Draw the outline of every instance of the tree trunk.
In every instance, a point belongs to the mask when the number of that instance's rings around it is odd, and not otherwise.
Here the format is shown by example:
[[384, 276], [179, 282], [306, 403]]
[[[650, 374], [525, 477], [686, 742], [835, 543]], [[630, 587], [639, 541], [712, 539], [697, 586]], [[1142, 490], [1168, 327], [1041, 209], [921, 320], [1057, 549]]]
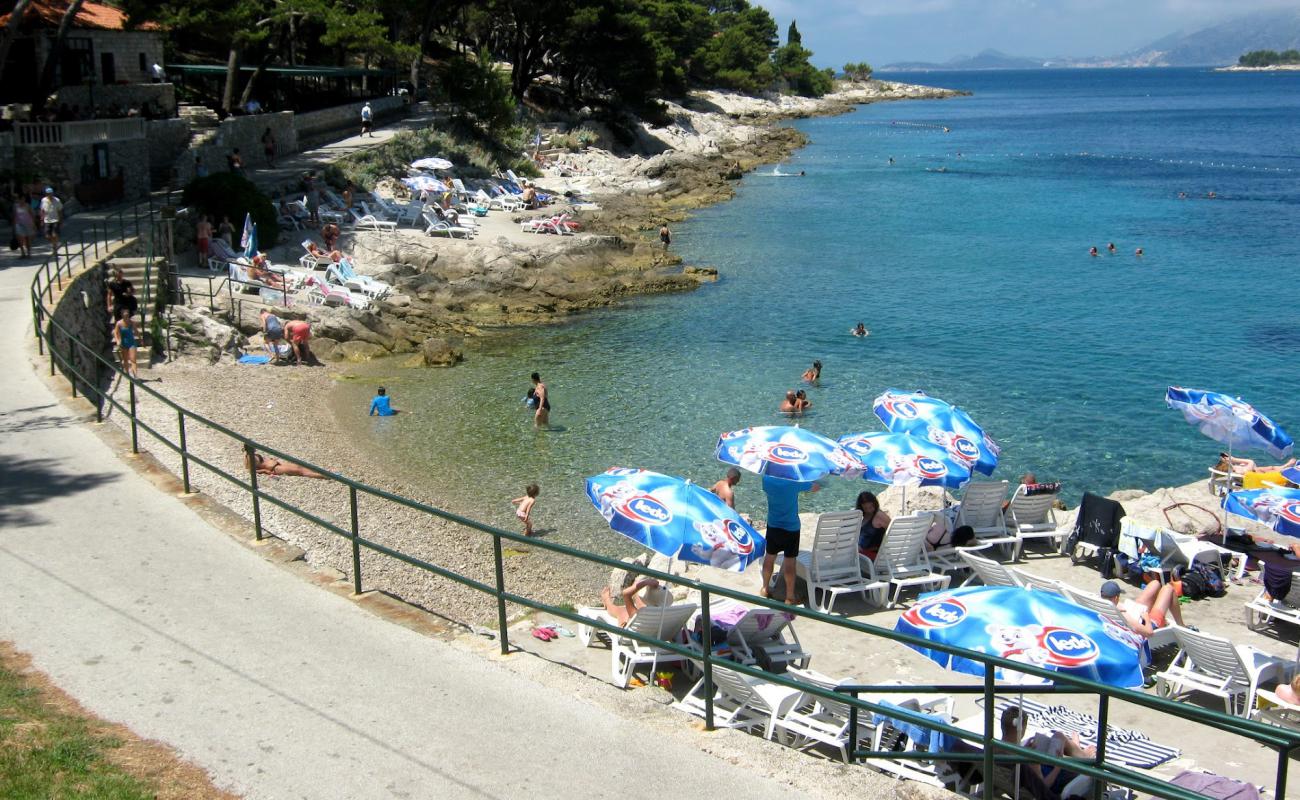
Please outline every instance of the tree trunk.
[[276, 53], [277, 49], [269, 37], [254, 71], [246, 83], [239, 99], [239, 108], [245, 108], [250, 100], [257, 81], [264, 75], [266, 68]]
[[62, 17], [53, 42], [43, 67], [34, 108], [39, 109], [43, 108], [54, 81], [54, 72], [59, 63], [64, 41], [72, 22], [82, 7], [84, 0], [72, 0]]
[[[417, 42], [417, 51], [411, 62], [409, 80], [414, 90], [413, 95], [418, 93], [419, 86], [420, 68], [422, 64], [426, 47], [432, 34], [434, 2], [425, 3], [425, 10], [420, 33]], [[414, 95], [412, 101], [417, 100]]]
[[5, 66], [11, 46], [18, 33], [21, 22], [32, 0], [17, 0], [11, 13], [10, 20], [4, 31], [0, 36], [0, 79], [3, 78]]
[[233, 113], [234, 94], [243, 50], [242, 45], [234, 44], [229, 53], [222, 102], [222, 109], [227, 113]]

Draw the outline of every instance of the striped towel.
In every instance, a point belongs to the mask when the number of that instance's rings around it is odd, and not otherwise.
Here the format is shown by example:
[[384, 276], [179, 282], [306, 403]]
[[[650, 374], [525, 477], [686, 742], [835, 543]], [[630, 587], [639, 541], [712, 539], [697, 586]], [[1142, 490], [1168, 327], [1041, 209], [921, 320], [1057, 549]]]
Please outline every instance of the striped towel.
[[[1107, 761], [1137, 768], [1150, 769], [1180, 756], [1180, 750], [1154, 743], [1143, 733], [1115, 727], [1107, 727], [1106, 751]], [[1078, 712], [1060, 705], [1049, 706], [1026, 698], [1018, 702], [1000, 699], [994, 707], [999, 716], [1004, 708], [1018, 704], [1028, 716], [1032, 724], [1044, 729], [1079, 734], [1082, 744], [1095, 744], [1097, 725], [1097, 720], [1089, 714]]]

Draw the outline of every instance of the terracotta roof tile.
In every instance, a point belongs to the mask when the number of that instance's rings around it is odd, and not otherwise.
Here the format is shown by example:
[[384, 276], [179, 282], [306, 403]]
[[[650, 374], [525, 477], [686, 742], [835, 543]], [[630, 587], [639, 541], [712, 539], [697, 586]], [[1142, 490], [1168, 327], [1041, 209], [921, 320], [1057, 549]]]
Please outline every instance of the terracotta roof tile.
[[[73, 22], [73, 27], [85, 29], [123, 30], [126, 26], [126, 15], [120, 9], [102, 3], [84, 2]], [[28, 7], [23, 23], [25, 27], [56, 27], [69, 6], [69, 0], [34, 0]], [[158, 30], [158, 26], [152, 23], [146, 23], [137, 27], [144, 30]], [[7, 13], [0, 17], [0, 27], [8, 24], [11, 14]]]

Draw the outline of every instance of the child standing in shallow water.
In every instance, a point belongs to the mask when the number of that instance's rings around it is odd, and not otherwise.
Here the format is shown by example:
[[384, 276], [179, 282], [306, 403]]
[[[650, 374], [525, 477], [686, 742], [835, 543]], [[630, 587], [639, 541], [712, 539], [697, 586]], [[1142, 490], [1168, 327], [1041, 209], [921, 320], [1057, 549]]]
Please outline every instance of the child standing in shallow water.
[[516, 516], [524, 523], [524, 536], [533, 536], [533, 530], [531, 520], [531, 511], [540, 492], [539, 486], [534, 483], [526, 486], [525, 495], [511, 500], [512, 504], [516, 505]]

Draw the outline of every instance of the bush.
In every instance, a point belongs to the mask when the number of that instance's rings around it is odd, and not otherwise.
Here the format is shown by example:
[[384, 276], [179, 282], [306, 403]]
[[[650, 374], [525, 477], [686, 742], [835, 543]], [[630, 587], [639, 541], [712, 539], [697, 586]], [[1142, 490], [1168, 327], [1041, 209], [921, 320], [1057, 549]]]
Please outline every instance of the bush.
[[225, 217], [229, 217], [237, 232], [241, 230], [245, 214], [250, 214], [257, 227], [259, 248], [266, 251], [276, 245], [279, 235], [278, 214], [271, 200], [265, 195], [249, 180], [232, 172], [219, 172], [206, 177], [193, 179], [185, 188], [183, 194], [183, 204], [197, 209], [208, 216], [215, 226]]

